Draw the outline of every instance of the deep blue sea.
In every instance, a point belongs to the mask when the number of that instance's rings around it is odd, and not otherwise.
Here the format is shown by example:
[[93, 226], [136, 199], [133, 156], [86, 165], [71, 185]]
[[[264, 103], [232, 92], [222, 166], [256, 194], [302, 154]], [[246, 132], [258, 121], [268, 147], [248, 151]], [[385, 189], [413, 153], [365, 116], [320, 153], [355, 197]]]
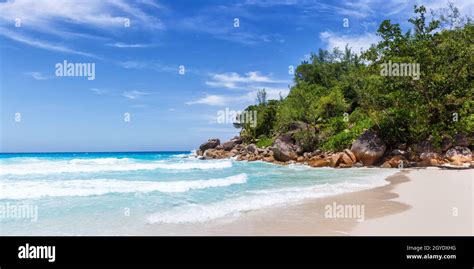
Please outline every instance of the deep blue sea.
[[16, 206], [25, 205], [37, 208], [37, 218], [6, 217], [0, 218], [0, 235], [98, 235], [109, 234], [116, 235], [135, 234], [137, 230], [168, 224], [186, 224], [214, 222], [231, 217], [236, 218], [250, 211], [304, 202], [304, 200], [371, 188], [387, 184], [386, 177], [395, 173], [395, 169], [361, 168], [342, 169], [322, 168], [312, 168], [301, 165], [281, 166], [263, 162], [238, 162], [231, 159], [221, 160], [200, 160], [190, 152], [130, 152], [126, 153], [38, 153], [0, 154], [0, 210], [11, 210]]

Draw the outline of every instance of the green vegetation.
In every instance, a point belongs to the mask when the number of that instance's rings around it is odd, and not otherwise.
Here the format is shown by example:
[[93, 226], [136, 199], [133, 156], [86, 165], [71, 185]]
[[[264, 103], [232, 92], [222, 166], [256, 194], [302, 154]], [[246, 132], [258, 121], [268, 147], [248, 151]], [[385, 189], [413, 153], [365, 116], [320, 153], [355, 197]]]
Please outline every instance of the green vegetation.
[[[439, 146], [443, 137], [451, 137], [457, 133], [472, 135], [474, 131], [474, 86], [473, 82], [474, 68], [474, 25], [469, 18], [462, 17], [454, 6], [450, 5], [428, 23], [426, 19], [426, 9], [422, 6], [414, 6], [416, 16], [408, 21], [413, 25], [413, 29], [403, 34], [399, 24], [392, 24], [390, 20], [383, 21], [378, 30], [381, 41], [359, 55], [355, 54], [346, 47], [344, 51], [335, 48], [332, 52], [321, 50], [316, 54], [312, 54], [310, 60], [302, 62], [295, 70], [295, 83], [286, 99], [267, 101], [265, 90], [258, 93], [258, 104], [250, 106], [245, 111], [257, 111], [257, 123], [254, 128], [249, 124], [243, 124], [241, 134], [247, 142], [258, 142], [258, 145], [268, 145], [275, 137], [288, 131], [295, 122], [304, 123], [306, 127], [293, 134], [294, 140], [307, 151], [319, 148], [325, 150], [339, 150], [350, 147], [351, 142], [368, 129], [373, 128], [390, 145], [401, 143], [413, 144], [430, 138]], [[391, 64], [393, 68], [380, 71]], [[397, 66], [401, 67], [398, 71], [393, 69]]]
[[267, 147], [272, 145], [273, 141], [273, 139], [271, 138], [265, 137], [261, 137], [256, 144], [257, 147], [262, 148]]

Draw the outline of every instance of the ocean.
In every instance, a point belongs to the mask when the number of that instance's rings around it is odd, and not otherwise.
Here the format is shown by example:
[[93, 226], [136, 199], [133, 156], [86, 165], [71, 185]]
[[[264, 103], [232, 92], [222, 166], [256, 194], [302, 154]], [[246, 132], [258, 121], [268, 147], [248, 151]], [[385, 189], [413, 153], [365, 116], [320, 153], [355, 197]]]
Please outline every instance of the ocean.
[[[157, 230], [168, 225], [174, 225], [173, 234], [180, 234], [179, 226], [212, 223], [234, 219], [250, 211], [301, 203], [309, 199], [372, 188], [388, 184], [385, 178], [397, 172], [395, 169], [363, 168], [338, 169], [328, 168], [313, 168], [296, 164], [283, 166], [262, 162], [239, 162], [231, 159], [217, 160], [203, 160], [196, 158], [192, 152], [126, 152], [122, 153], [0, 153], [0, 235], [131, 235], [150, 228]], [[37, 209], [36, 216], [31, 212]]]

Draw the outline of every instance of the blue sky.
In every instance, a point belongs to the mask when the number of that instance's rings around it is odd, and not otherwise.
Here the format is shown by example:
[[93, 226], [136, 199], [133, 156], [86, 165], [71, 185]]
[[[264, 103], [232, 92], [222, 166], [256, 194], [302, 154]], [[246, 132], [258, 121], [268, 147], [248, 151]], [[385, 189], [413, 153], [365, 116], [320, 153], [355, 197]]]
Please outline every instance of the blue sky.
[[[257, 89], [265, 88], [272, 99], [287, 95], [292, 82], [289, 66], [296, 66], [319, 48], [328, 49], [348, 45], [357, 51], [377, 41], [375, 32], [381, 20], [390, 19], [408, 28], [407, 20], [412, 14], [413, 1], [404, 0], [312, 1], [298, 0], [184, 1], [139, 0], [131, 1], [115, 0], [31, 1], [0, 1], [0, 73], [1, 107], [0, 152], [85, 151], [124, 151], [191, 150], [210, 137], [218, 137], [225, 141], [239, 132], [229, 123], [217, 123], [219, 110], [240, 110], [255, 102]], [[65, 60], [70, 63], [95, 63], [95, 80], [89, 80], [85, 77], [57, 77], [55, 65]], [[452, 2], [466, 15], [473, 16], [473, 4], [466, 0]], [[446, 0], [418, 1], [433, 9], [445, 7]], [[124, 113], [129, 113], [130, 121], [124, 121]], [[180, 66], [184, 67], [184, 74], [179, 74]], [[344, 28], [345, 18], [350, 24]]]

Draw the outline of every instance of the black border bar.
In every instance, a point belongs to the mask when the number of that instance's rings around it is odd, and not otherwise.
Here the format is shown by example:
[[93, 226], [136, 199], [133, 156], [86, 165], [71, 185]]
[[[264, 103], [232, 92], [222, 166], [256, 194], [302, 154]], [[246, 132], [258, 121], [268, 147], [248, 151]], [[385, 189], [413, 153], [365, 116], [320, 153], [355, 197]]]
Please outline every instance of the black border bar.
[[[240, 264], [329, 264], [366, 265], [393, 265], [418, 268], [422, 266], [448, 268], [474, 268], [474, 237], [312, 237], [308, 236], [300, 237], [8, 237], [0, 237], [0, 269], [31, 267], [38, 265], [47, 265], [49, 268], [69, 264], [83, 265], [90, 264]], [[44, 259], [18, 259], [19, 246], [25, 246], [26, 244], [38, 246], [55, 246], [55, 262], [51, 263]], [[430, 256], [420, 259], [407, 259], [407, 255], [449, 255], [450, 259], [434, 259]]]

